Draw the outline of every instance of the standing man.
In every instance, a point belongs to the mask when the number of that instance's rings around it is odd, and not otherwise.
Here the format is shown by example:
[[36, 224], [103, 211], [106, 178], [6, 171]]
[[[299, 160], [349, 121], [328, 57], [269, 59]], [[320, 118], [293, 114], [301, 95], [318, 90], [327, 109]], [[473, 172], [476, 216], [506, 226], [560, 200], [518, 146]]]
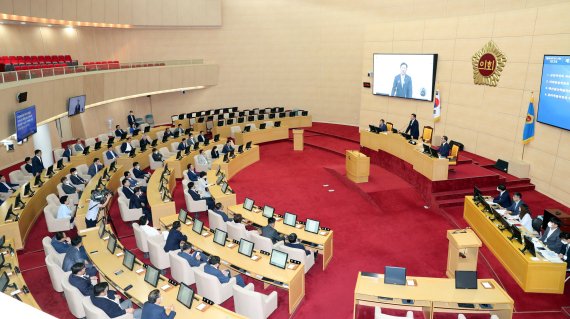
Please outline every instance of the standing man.
[[406, 74], [408, 66], [404, 61], [400, 65], [400, 74], [396, 75], [394, 79], [393, 86], [391, 93], [391, 96], [395, 96], [399, 97], [410, 98], [412, 97], [412, 80], [410, 76]]
[[129, 127], [133, 127], [131, 126], [136, 125], [138, 128], [138, 124], [136, 122], [136, 116], [135, 118], [134, 113], [131, 109], [127, 118], [129, 126]]
[[42, 155], [42, 151], [38, 149], [33, 153], [35, 153], [34, 157], [32, 159], [32, 172], [34, 176], [36, 176], [41, 173], [44, 169], [43, 161], [41, 157]]
[[419, 136], [419, 124], [417, 120], [416, 119], [416, 114], [412, 113], [411, 115], [409, 124], [407, 128], [406, 129], [405, 133], [408, 133], [408, 131], [410, 135], [413, 139], [417, 140]]

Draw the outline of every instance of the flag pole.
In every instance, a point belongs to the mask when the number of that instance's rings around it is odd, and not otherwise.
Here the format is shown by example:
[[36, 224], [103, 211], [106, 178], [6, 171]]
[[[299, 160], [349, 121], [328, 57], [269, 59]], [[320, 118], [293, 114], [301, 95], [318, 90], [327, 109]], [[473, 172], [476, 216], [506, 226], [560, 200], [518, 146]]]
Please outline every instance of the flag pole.
[[[527, 143], [523, 143], [523, 148], [521, 156], [521, 161], [524, 161], [524, 155]], [[534, 103], [534, 91], [531, 91], [531, 99]], [[525, 124], [526, 122], [526, 116], [525, 118]], [[533, 120], [534, 122], [534, 119]]]

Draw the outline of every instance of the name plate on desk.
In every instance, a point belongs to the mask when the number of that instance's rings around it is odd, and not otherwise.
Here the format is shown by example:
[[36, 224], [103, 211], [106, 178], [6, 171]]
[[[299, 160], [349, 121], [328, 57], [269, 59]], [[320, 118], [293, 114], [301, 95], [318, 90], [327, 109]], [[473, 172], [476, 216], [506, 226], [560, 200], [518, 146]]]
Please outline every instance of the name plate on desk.
[[144, 268], [140, 268], [136, 270], [135, 273], [140, 274], [144, 273], [145, 271], [145, 269]]
[[172, 286], [168, 285], [170, 284], [166, 284], [162, 286], [161, 285], [161, 290], [165, 291], [169, 290]]
[[209, 307], [210, 306], [204, 303], [200, 303], [196, 308], [198, 310], [202, 312], [206, 311]]

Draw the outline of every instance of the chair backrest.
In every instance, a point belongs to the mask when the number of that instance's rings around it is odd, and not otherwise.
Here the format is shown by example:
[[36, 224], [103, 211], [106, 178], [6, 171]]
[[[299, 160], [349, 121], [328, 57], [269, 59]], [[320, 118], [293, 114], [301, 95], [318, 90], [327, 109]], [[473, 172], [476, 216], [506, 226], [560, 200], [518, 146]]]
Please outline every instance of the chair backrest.
[[457, 145], [452, 145], [450, 153], [450, 156], [456, 159], [458, 158], [459, 148], [459, 146]]
[[388, 131], [391, 132], [393, 128], [393, 123], [389, 122], [386, 122], [386, 126]]
[[266, 126], [267, 128], [275, 126], [274, 125], [274, 121], [265, 121]]
[[165, 269], [170, 267], [170, 261], [168, 255], [164, 250], [165, 242], [163, 235], [157, 235], [147, 238], [147, 241], [149, 250], [150, 260], [153, 265], [159, 269]]
[[159, 152], [163, 155], [163, 159], [165, 159], [169, 157], [170, 157], [170, 151], [165, 147], [161, 147], [159, 150]]
[[137, 223], [133, 223], [132, 225], [136, 242], [137, 248], [143, 252], [143, 253], [147, 253], [149, 251], [147, 239], [146, 234], [142, 229], [141, 231], [139, 224]]
[[414, 317], [413, 313], [412, 311], [408, 311], [406, 312], [406, 316], [399, 316], [383, 314], [381, 308], [379, 307], [375, 307], [375, 311], [374, 316], [375, 319], [404, 319], [402, 318], [413, 319]]
[[89, 146], [93, 147], [96, 143], [96, 139], [94, 138], [88, 138], [86, 139], [85, 140], [85, 145], [88, 146]]
[[431, 142], [433, 134], [433, 128], [429, 126], [424, 126], [423, 129], [422, 136], [422, 140], [423, 138], [424, 142], [429, 143]]
[[63, 290], [70, 312], [77, 318], [85, 318], [85, 311], [83, 305], [83, 300], [87, 298], [75, 287], [69, 283], [69, 272], [63, 276], [61, 282]]
[[177, 149], [180, 143], [181, 142], [175, 142], [171, 143], [171, 151], [175, 153], [178, 151]]
[[58, 192], [58, 195], [61, 197], [62, 196], [67, 194], [63, 191], [62, 184], [63, 183], [58, 183], [56, 187], [56, 188]]
[[239, 225], [230, 221], [229, 220], [226, 224], [229, 239], [239, 240], [243, 238], [244, 239], [249, 240], [249, 238], [247, 230]]
[[42, 240], [42, 244], [44, 251], [44, 253], [46, 257], [50, 254], [59, 255], [59, 254], [52, 245], [51, 242], [51, 238], [47, 236], [45, 236]]
[[259, 234], [255, 232], [251, 232], [250, 231], [249, 236], [251, 240], [255, 244], [255, 248], [259, 250], [263, 250], [267, 252], [271, 252], [273, 248], [273, 244], [271, 239], [264, 237]]
[[79, 164], [81, 165], [76, 166], [76, 168], [78, 172], [78, 174], [87, 174], [88, 172], [88, 165], [86, 164]]
[[222, 286], [218, 279], [214, 276], [206, 273], [202, 270], [197, 268], [191, 268], [194, 272], [198, 294], [211, 300], [218, 299], [219, 293], [222, 288]]
[[109, 140], [108, 134], [99, 134], [101, 135], [97, 135], [99, 136], [97, 137], [99, 141], [106, 142]]
[[[183, 258], [178, 255], [179, 251], [170, 251], [169, 254], [171, 269], [171, 274], [174, 280], [185, 283], [185, 284], [190, 285], [195, 283], [195, 277], [194, 272], [188, 262]], [[199, 268], [203, 269], [204, 264], [200, 264]]]
[[97, 307], [91, 302], [90, 298], [84, 298], [83, 302], [82, 303], [85, 313], [86, 317], [86, 319], [105, 319], [109, 318], [103, 310]]
[[46, 218], [49, 218], [56, 219], [58, 210], [58, 206], [50, 204], [44, 208], [44, 212], [46, 216], [47, 214]]
[[19, 170], [14, 170], [9, 173], [9, 179], [11, 183], [22, 185], [25, 183], [26, 179], [24, 176], [24, 174]]
[[53, 287], [55, 291], [59, 292], [63, 292], [62, 284], [62, 280], [64, 277], [65, 273], [62, 268], [63, 257], [58, 254], [50, 254], [45, 257], [45, 261], [50, 279]]
[[236, 313], [244, 316], [248, 318], [265, 318], [264, 314], [264, 310], [263, 303], [264, 305], [263, 295], [259, 293], [249, 289], [234, 285], [233, 287], [234, 305]]
[[53, 193], [46, 195], [46, 200], [48, 205], [58, 205], [60, 204], [59, 199], [57, 195]]
[[160, 131], [156, 133], [157, 138], [160, 142], [164, 136], [164, 131]]
[[214, 229], [218, 228], [219, 229], [227, 232], [227, 226], [223, 219], [220, 215], [216, 213], [211, 210], [208, 210], [208, 217], [210, 229]]

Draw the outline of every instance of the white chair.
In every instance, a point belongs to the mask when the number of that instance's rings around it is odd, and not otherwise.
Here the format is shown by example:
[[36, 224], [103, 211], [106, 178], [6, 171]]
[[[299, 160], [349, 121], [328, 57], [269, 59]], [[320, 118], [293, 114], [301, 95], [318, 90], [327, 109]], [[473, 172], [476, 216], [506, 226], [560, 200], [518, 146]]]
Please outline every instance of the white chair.
[[65, 195], [66, 196], [68, 196], [69, 201], [70, 199], [70, 204], [77, 205], [79, 202], [79, 198], [78, 193], [68, 194], [66, 194], [62, 187], [62, 183], [58, 183], [56, 187], [60, 198]]
[[304, 250], [296, 248], [292, 248], [285, 245], [281, 242], [279, 242], [274, 245], [275, 248], [288, 254], [288, 259], [293, 259], [299, 261], [303, 264], [304, 268], [304, 272], [307, 273], [311, 267], [315, 264], [314, 254], [311, 252], [308, 256]]
[[97, 139], [102, 142], [106, 143], [109, 139], [109, 138], [108, 134], [101, 134], [97, 136]]
[[63, 258], [65, 254], [59, 254], [55, 249], [51, 243], [51, 238], [47, 236], [45, 236], [42, 240], [42, 244], [44, 251], [44, 253], [46, 257], [50, 254], [57, 255], [61, 255], [62, 259]]
[[273, 244], [271, 239], [261, 236], [258, 232], [254, 231], [250, 231], [249, 234], [250, 241], [251, 241], [255, 244], [255, 248], [259, 250], [263, 250], [267, 252], [271, 252], [273, 248]]
[[256, 123], [253, 123], [246, 125], [250, 127], [250, 131], [258, 130], [257, 129], [257, 128], [255, 124]]
[[[133, 169], [132, 167], [129, 171], [134, 179], [137, 181], [137, 185], [140, 186], [147, 186], [147, 182], [145, 178], [138, 178], [134, 177]], [[121, 181], [122, 183], [122, 180]]]
[[[110, 319], [103, 310], [93, 305], [90, 299], [91, 298], [85, 298], [82, 303], [85, 312], [86, 318], [87, 319]], [[114, 318], [117, 319], [130, 319], [134, 318], [132, 314], [127, 313], [125, 314]]]
[[[60, 160], [58, 159], [61, 159], [63, 154], [65, 150], [62, 148], [58, 148], [53, 150], [54, 157], [54, 161], [56, 162]], [[64, 162], [67, 162], [67, 158], [64, 158]], [[74, 156], [73, 152], [72, 153]]]
[[195, 274], [196, 283], [198, 294], [211, 300], [217, 304], [221, 304], [232, 296], [233, 294], [232, 286], [236, 285], [236, 280], [233, 276], [228, 283], [222, 284], [215, 276], [205, 273], [202, 269], [192, 268]]
[[230, 136], [233, 138], [235, 138], [235, 133], [241, 132], [242, 130], [240, 126], [232, 126], [230, 129]]
[[278, 303], [278, 295], [276, 291], [271, 292], [268, 296], [254, 291], [254, 287], [253, 282], [249, 284], [243, 288], [237, 285], [232, 286], [233, 292], [235, 309], [236, 313], [252, 319], [266, 319], [276, 310]]
[[120, 156], [123, 156], [121, 155], [126, 154], [121, 151], [121, 147], [122, 146], [118, 145], [114, 147], [114, 151]]
[[227, 221], [226, 224], [228, 235], [229, 238], [234, 240], [238, 240], [238, 241], [243, 238], [243, 239], [250, 240], [249, 237], [249, 232], [246, 230], [245, 225], [241, 224], [237, 224], [231, 221]]
[[[86, 164], [83, 164], [76, 166], [77, 171], [79, 176], [88, 182], [91, 178], [91, 177], [88, 173], [88, 165]], [[91, 166], [91, 163], [90, 164]]]
[[140, 148], [140, 143], [139, 139], [131, 139], [131, 143], [132, 147], [136, 148]]
[[154, 161], [152, 157], [152, 153], [148, 155], [150, 167], [151, 170], [155, 170], [159, 168], [163, 167], [163, 162], [161, 161]]
[[57, 206], [61, 204], [60, 203], [58, 196], [52, 193], [46, 196], [46, 199], [47, 205], [53, 205]]
[[406, 312], [406, 316], [396, 316], [384, 314], [382, 314], [381, 309], [380, 307], [375, 307], [375, 310], [374, 319], [398, 319], [407, 318], [411, 319], [414, 318], [413, 313], [412, 311], [408, 311]]
[[216, 228], [224, 231], [227, 232], [227, 226], [223, 219], [220, 215], [216, 213], [211, 210], [208, 210], [208, 215], [209, 225], [210, 229], [214, 229], [215, 230]]
[[32, 178], [32, 176], [27, 176], [23, 174], [21, 170], [15, 170], [9, 173], [9, 179], [11, 183], [17, 184], [21, 186], [25, 184], [31, 180]]
[[90, 149], [93, 150], [93, 148], [96, 143], [96, 139], [94, 138], [89, 138], [85, 139], [85, 146], [90, 146]]
[[195, 155], [193, 160], [194, 164], [195, 170], [197, 173], [210, 170], [209, 169], [209, 165], [207, 163], [205, 164], [199, 164], [197, 160], [197, 157], [200, 155]]
[[266, 127], [267, 128], [273, 127], [274, 125], [274, 121], [265, 121]]
[[25, 170], [25, 165], [27, 164], [23, 164], [20, 166], [20, 170], [24, 176], [29, 177], [30, 179], [34, 176], [31, 173], [27, 172], [26, 168]]
[[157, 151], [163, 155], [163, 159], [165, 159], [165, 160], [176, 154], [177, 153], [171, 153], [168, 149], [167, 147], [162, 147]]
[[135, 238], [137, 247], [140, 251], [144, 253], [144, 257], [148, 259], [149, 252], [148, 241], [146, 233], [142, 230], [140, 229], [140, 225], [137, 223], [133, 223], [132, 228], [133, 226], [134, 234]]
[[[105, 151], [102, 155], [104, 165], [107, 167], [109, 167], [111, 163], [115, 162], [116, 160], [116, 158], [110, 159], [107, 158], [106, 153]], [[119, 154], [121, 153], [116, 153]]]
[[70, 312], [77, 318], [85, 318], [85, 311], [83, 307], [83, 300], [90, 297], [85, 297], [76, 287], [72, 286], [69, 282], [69, 272], [63, 276], [61, 282], [63, 290]]
[[149, 257], [152, 264], [157, 268], [163, 271], [170, 267], [170, 262], [168, 254], [164, 251], [165, 241], [164, 237], [162, 235], [158, 235], [148, 238], [147, 239], [148, 246], [149, 252]]
[[52, 285], [53, 289], [58, 292], [63, 292], [62, 282], [63, 278], [72, 272], [67, 272], [67, 273], [63, 271], [62, 266], [64, 256], [49, 254], [45, 259], [46, 264], [48, 272]]
[[[81, 191], [83, 191], [85, 188], [85, 184], [75, 185], [74, 183], [74, 185], [76, 188], [77, 189]], [[71, 174], [67, 174], [66, 177], [69, 181], [70, 179]]]
[[67, 231], [73, 228], [71, 224], [70, 218], [64, 218], [58, 219], [57, 216], [58, 206], [49, 205], [44, 208], [44, 214], [46, 221], [47, 227], [49, 232]]
[[[179, 251], [172, 251], [168, 253], [170, 261], [171, 270], [171, 274], [172, 278], [178, 282], [186, 283], [186, 285], [190, 285], [195, 283], [195, 276], [191, 266], [186, 260], [178, 255]], [[205, 264], [202, 264], [196, 268], [203, 270]]]
[[159, 141], [163, 141], [162, 140], [164, 136], [164, 131], [158, 131], [157, 133], [156, 131], [156, 136]]
[[134, 209], [129, 208], [129, 201], [124, 196], [123, 198], [119, 197], [118, 200], [119, 208], [121, 217], [124, 222], [128, 222], [137, 220], [143, 215], [143, 211], [142, 208], [132, 208]]
[[170, 144], [171, 153], [175, 153], [175, 155], [178, 151], [178, 149], [177, 149], [180, 143], [181, 142], [174, 142]]
[[196, 213], [196, 216], [198, 216], [198, 213], [207, 211], [208, 209], [207, 204], [205, 199], [195, 201], [188, 192], [186, 189], [184, 192], [184, 196], [186, 204], [187, 210], [190, 213]]

